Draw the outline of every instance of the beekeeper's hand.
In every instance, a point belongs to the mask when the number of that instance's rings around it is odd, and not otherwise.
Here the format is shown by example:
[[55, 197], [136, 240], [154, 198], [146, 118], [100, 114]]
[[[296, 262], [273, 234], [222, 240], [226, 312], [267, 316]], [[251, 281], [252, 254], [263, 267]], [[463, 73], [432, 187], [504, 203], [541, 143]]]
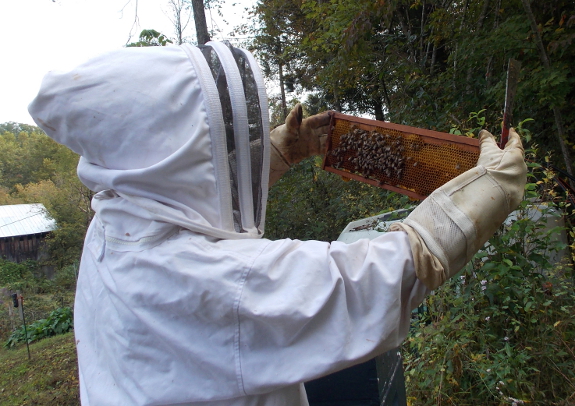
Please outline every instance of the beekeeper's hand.
[[303, 112], [301, 104], [298, 103], [292, 110], [286, 119], [285, 123], [271, 131], [270, 136], [271, 146], [269, 187], [276, 182], [292, 165], [297, 163], [308, 157], [323, 154], [325, 150], [325, 144], [329, 128], [330, 120], [330, 116], [328, 112], [318, 114], [303, 120]]
[[517, 133], [511, 128], [508, 142], [503, 150], [498, 147], [493, 136], [485, 130], [480, 133], [480, 156], [476, 167], [464, 173], [437, 189], [416, 208], [406, 219], [403, 224], [396, 223], [391, 227], [391, 231], [405, 230], [409, 237], [418, 278], [430, 289], [435, 289], [461, 269], [495, 232], [507, 217], [522, 201], [526, 179], [526, 168], [522, 143]]

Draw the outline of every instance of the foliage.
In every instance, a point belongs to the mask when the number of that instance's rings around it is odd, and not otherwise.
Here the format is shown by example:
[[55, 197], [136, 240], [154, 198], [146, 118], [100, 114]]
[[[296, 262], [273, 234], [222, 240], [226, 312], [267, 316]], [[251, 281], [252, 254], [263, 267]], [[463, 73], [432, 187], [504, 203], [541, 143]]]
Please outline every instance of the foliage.
[[71, 306], [74, 300], [74, 290], [76, 282], [78, 262], [56, 271], [54, 279], [47, 279], [41, 271], [37, 263], [33, 261], [28, 261], [18, 264], [4, 260], [0, 260], [0, 341], [6, 339], [21, 323], [18, 310], [13, 307], [11, 294], [18, 291], [24, 298], [24, 308], [26, 320], [30, 322], [47, 318], [51, 312], [60, 307]]
[[329, 241], [336, 240], [341, 232], [350, 221], [402, 207], [408, 204], [408, 199], [403, 196], [359, 182], [352, 181], [346, 182], [338, 176], [322, 170], [320, 158], [310, 158], [296, 165], [276, 183], [269, 193], [266, 217], [266, 237], [271, 239], [288, 238], [307, 240], [311, 239]]
[[[53, 289], [49, 292], [37, 293], [30, 293], [26, 291], [19, 290], [24, 298], [24, 312], [27, 323], [32, 323], [37, 320], [45, 319], [56, 309], [68, 306], [72, 306], [74, 301], [74, 292], [70, 290], [65, 290]], [[10, 335], [16, 330], [22, 326], [22, 320], [19, 315], [19, 309], [13, 307], [11, 295], [14, 291], [7, 288], [0, 288], [0, 341], [7, 340]]]
[[480, 399], [482, 405], [516, 405], [527, 404], [566, 405], [575, 403], [575, 273], [564, 243], [556, 237], [566, 231], [554, 223], [566, 208], [553, 203], [550, 177], [552, 173], [536, 164], [530, 164], [530, 177], [526, 189], [526, 198], [518, 209], [516, 221], [506, 223], [463, 271], [436, 291], [427, 300], [428, 313], [416, 324], [404, 346], [407, 392], [414, 405], [473, 405]]
[[[277, 79], [279, 71], [301, 91], [310, 92], [333, 109], [354, 114], [365, 114], [398, 123], [445, 131], [460, 123], [457, 119], [478, 106], [484, 109], [485, 127], [494, 133], [499, 133], [504, 101], [507, 62], [511, 58], [519, 60], [522, 66], [514, 112], [516, 117], [534, 117], [533, 134], [540, 147], [539, 160], [552, 151], [551, 162], [565, 169], [571, 164], [559, 146], [557, 125], [564, 127], [564, 133], [571, 134], [575, 128], [575, 112], [568, 107], [575, 101], [575, 78], [572, 61], [575, 56], [575, 3], [564, 0], [533, 2], [531, 6], [549, 61], [548, 66], [544, 63], [525, 8], [520, 0], [428, 1], [398, 0], [290, 1], [260, 0], [254, 8], [254, 24], [248, 32], [254, 36], [250, 46], [256, 52], [268, 77]], [[573, 154], [575, 146], [568, 136], [564, 141], [569, 147], [567, 153]]]
[[44, 293], [51, 290], [53, 283], [47, 279], [41, 270], [38, 262], [30, 260], [25, 261], [20, 263], [16, 263], [2, 259], [0, 259], [0, 286], [12, 291], [19, 291], [33, 293]]
[[78, 260], [81, 251], [84, 236], [93, 214], [90, 205], [92, 192], [81, 183], [76, 174], [76, 168], [79, 157], [66, 147], [57, 143], [48, 137], [37, 127], [14, 123], [7, 123], [0, 126], [4, 131], [0, 136], [0, 204], [43, 203], [50, 216], [55, 219], [58, 227], [47, 240], [50, 256], [46, 263], [59, 269]]
[[32, 261], [27, 261], [20, 263], [16, 263], [2, 259], [0, 259], [0, 286], [5, 286], [17, 283], [23, 280], [27, 280], [33, 278], [32, 270], [36, 268], [36, 264]]
[[174, 42], [169, 39], [163, 34], [153, 29], [146, 29], [142, 30], [139, 36], [139, 41], [130, 43], [125, 46], [127, 47], [138, 47], [161, 46], [165, 46]]
[[55, 285], [63, 290], [75, 291], [75, 289], [78, 276], [79, 268], [79, 262], [75, 262], [59, 270], [56, 274], [54, 280]]
[[48, 173], [44, 165], [44, 158], [55, 154], [59, 148], [58, 144], [53, 141], [49, 138], [38, 128], [33, 128], [31, 132], [23, 131], [16, 133], [6, 131], [0, 134], [0, 165], [0, 184], [12, 192], [15, 190], [15, 186], [19, 184], [27, 184], [38, 179], [48, 179], [56, 173]]
[[19, 343], [32, 342], [56, 335], [63, 334], [73, 329], [73, 316], [72, 309], [68, 307], [64, 308], [59, 308], [51, 312], [47, 318], [35, 321], [26, 327], [23, 326], [13, 332], [4, 345], [7, 348], [11, 348], [15, 346]]
[[[274, 128], [285, 123], [285, 119], [286, 117], [284, 109], [283, 101], [278, 97], [272, 97], [268, 99], [269, 108], [270, 128]], [[300, 100], [293, 98], [290, 100], [286, 100], [285, 109], [288, 113], [294, 108], [297, 103], [300, 103]], [[309, 116], [308, 111], [307, 104], [302, 104], [305, 116]]]
[[74, 336], [71, 332], [49, 338], [30, 344], [31, 359], [28, 359], [26, 346], [20, 346], [14, 349], [7, 350], [0, 348], [0, 386], [2, 394], [0, 398], [0, 406], [26, 405], [61, 406], [80, 406], [79, 398], [77, 360]]

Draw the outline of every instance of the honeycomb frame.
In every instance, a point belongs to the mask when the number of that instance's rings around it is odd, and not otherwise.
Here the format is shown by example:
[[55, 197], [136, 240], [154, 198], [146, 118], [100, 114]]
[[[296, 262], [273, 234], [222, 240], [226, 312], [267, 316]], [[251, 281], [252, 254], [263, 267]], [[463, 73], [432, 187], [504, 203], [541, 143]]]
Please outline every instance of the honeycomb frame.
[[345, 179], [352, 179], [406, 195], [414, 199], [423, 200], [434, 190], [460, 174], [476, 166], [479, 155], [479, 140], [472, 138], [375, 120], [366, 119], [335, 112], [331, 114], [331, 121], [322, 168], [327, 171], [340, 175]]

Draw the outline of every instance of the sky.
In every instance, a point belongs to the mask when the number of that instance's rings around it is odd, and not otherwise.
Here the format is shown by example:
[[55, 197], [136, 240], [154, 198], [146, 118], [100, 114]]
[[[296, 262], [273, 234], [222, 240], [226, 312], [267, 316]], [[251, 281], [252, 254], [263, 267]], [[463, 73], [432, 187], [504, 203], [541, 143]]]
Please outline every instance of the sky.
[[[90, 58], [101, 53], [123, 47], [126, 43], [138, 41], [138, 35], [142, 29], [154, 29], [170, 37], [174, 36], [172, 25], [169, 18], [168, 0], [0, 0], [0, 27], [3, 37], [0, 47], [0, 123], [11, 121], [35, 125], [26, 108], [39, 91], [43, 76], [50, 70], [69, 70]], [[214, 40], [229, 39], [229, 33], [248, 17], [245, 8], [255, 4], [255, 0], [224, 0], [224, 19], [215, 12], [205, 11], [209, 29], [213, 28], [222, 31]], [[193, 17], [184, 34], [195, 39]]]

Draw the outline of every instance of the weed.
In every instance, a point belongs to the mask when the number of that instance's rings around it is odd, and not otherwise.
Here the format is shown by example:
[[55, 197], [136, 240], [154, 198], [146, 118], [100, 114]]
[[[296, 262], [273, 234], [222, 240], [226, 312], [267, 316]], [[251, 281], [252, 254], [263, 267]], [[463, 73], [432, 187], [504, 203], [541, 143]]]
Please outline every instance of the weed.
[[51, 312], [49, 316], [45, 319], [38, 320], [34, 322], [25, 329], [23, 326], [13, 332], [4, 345], [7, 348], [12, 348], [18, 343], [28, 342], [29, 343], [48, 337], [65, 333], [73, 329], [73, 316], [72, 309], [67, 307], [68, 308], [60, 308]]

